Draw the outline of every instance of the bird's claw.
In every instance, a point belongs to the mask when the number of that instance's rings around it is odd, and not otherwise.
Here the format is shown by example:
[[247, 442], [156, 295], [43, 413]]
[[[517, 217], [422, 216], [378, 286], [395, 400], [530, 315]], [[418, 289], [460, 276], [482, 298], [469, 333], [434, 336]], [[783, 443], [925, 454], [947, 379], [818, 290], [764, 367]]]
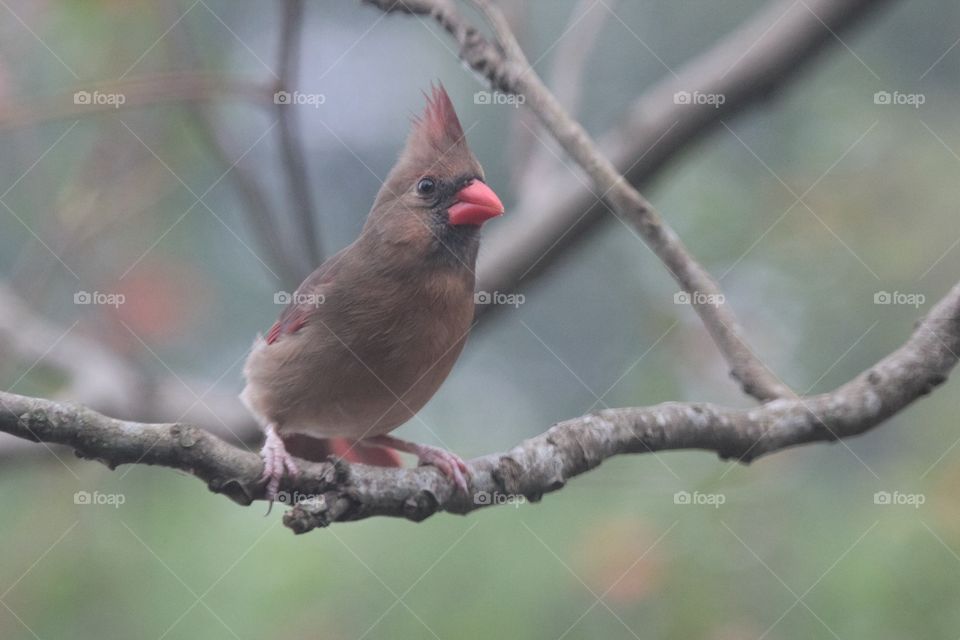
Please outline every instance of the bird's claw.
[[463, 459], [451, 452], [438, 448], [425, 445], [418, 445], [416, 453], [419, 459], [419, 466], [429, 465], [435, 467], [454, 482], [455, 486], [465, 494], [469, 494], [467, 478], [469, 477], [469, 468]]
[[258, 482], [266, 482], [265, 497], [269, 502], [268, 515], [274, 501], [278, 499], [280, 483], [285, 474], [295, 479], [300, 472], [295, 460], [286, 450], [282, 440], [271, 428], [267, 432], [265, 442], [260, 453], [264, 467]]

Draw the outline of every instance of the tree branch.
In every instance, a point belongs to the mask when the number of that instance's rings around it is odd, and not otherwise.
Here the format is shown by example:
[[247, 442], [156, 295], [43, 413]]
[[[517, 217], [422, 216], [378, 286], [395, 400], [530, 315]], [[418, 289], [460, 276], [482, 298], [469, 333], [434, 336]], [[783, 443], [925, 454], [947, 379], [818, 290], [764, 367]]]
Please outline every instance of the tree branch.
[[496, 44], [490, 41], [460, 15], [454, 3], [449, 0], [362, 0], [384, 11], [431, 15], [460, 45], [459, 55], [465, 63], [488, 80], [493, 89], [524, 96], [526, 105], [537, 115], [541, 123], [591, 178], [595, 191], [601, 195], [616, 215], [631, 223], [669, 270], [682, 289], [690, 294], [692, 306], [698, 314], [731, 368], [731, 374], [740, 384], [744, 392], [762, 401], [796, 395], [766, 368], [747, 345], [738, 321], [728, 305], [706, 303], [723, 297], [715, 280], [690, 254], [680, 239], [649, 202], [622, 176], [581, 125], [569, 115], [531, 67], [501, 11], [488, 0], [472, 0], [491, 24], [496, 36]]
[[[648, 407], [610, 409], [561, 422], [509, 451], [470, 460], [471, 495], [457, 493], [450, 482], [435, 468], [400, 469], [299, 461], [302, 473], [295, 479], [285, 478], [280, 488], [292, 507], [284, 516], [284, 523], [298, 534], [333, 522], [358, 520], [374, 516], [393, 516], [419, 521], [439, 511], [463, 514], [521, 496], [534, 502], [614, 455], [681, 449], [702, 449], [746, 463], [767, 454], [801, 444], [850, 437], [868, 431], [944, 382], [957, 361], [960, 349], [960, 283], [932, 309], [903, 346], [848, 383], [831, 392], [806, 398], [780, 399], [755, 408], [736, 409], [710, 404], [667, 403]], [[0, 392], [0, 430], [30, 440], [72, 446], [80, 458], [97, 459], [113, 468], [121, 464], [154, 464], [182, 470], [204, 480], [210, 489], [245, 505], [264, 497], [258, 481], [262, 466], [257, 454], [231, 446], [208, 432], [187, 424], [148, 424], [113, 419], [82, 407]]]

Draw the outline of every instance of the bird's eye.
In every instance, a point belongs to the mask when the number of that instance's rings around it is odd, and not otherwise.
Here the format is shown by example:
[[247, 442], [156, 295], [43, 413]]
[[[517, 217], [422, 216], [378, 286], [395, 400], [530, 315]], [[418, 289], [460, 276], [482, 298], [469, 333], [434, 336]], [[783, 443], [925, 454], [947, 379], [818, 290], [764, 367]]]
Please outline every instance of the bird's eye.
[[434, 192], [436, 185], [435, 181], [432, 178], [426, 177], [419, 180], [416, 187], [418, 194], [423, 195], [428, 195]]

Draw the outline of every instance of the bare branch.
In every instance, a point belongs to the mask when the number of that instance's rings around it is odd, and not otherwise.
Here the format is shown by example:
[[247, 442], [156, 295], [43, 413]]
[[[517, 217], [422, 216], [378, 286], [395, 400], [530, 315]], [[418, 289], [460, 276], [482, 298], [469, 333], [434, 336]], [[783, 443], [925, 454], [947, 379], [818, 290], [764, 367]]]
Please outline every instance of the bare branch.
[[[851, 437], [869, 430], [940, 385], [957, 362], [960, 349], [960, 284], [934, 307], [903, 346], [848, 383], [831, 392], [813, 397], [777, 400], [756, 408], [736, 409], [710, 404], [667, 403], [649, 407], [609, 409], [562, 422], [506, 452], [470, 460], [471, 495], [457, 493], [450, 482], [434, 468], [399, 469], [299, 461], [302, 472], [297, 479], [285, 479], [280, 489], [293, 506], [284, 517], [284, 523], [298, 534], [334, 522], [381, 516], [401, 517], [419, 521], [439, 511], [463, 514], [501, 501], [490, 498], [497, 494], [539, 500], [543, 494], [561, 489], [568, 481], [615, 455], [681, 449], [704, 449], [745, 463], [767, 454], [800, 444]], [[182, 470], [204, 480], [210, 489], [245, 505], [264, 497], [258, 481], [262, 466], [257, 454], [234, 447], [201, 429], [187, 424], [149, 424], [116, 420], [78, 406], [0, 392], [0, 430], [25, 439], [72, 446], [79, 457], [100, 460], [112, 468], [122, 464], [152, 464]]]
[[794, 396], [793, 392], [765, 367], [746, 344], [738, 322], [728, 305], [706, 304], [703, 300], [720, 298], [722, 294], [715, 280], [689, 253], [680, 239], [649, 202], [620, 175], [582, 126], [567, 113], [528, 63], [505, 18], [496, 6], [487, 0], [472, 0], [489, 21], [496, 35], [496, 46], [464, 20], [450, 0], [364, 0], [386, 11], [430, 14], [458, 42], [461, 59], [488, 80], [494, 89], [525, 96], [526, 105], [537, 115], [543, 125], [590, 177], [596, 192], [602, 195], [615, 214], [632, 224], [666, 266], [683, 290], [690, 293], [693, 306], [731, 367], [731, 373], [746, 393], [762, 400]]

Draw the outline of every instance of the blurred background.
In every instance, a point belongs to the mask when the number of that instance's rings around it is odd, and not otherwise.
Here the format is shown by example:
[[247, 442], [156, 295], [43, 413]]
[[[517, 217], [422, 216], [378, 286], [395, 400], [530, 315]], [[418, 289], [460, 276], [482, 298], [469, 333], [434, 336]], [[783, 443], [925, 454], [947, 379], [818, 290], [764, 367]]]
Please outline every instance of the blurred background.
[[[259, 504], [242, 509], [183, 474], [138, 465], [112, 471], [57, 448], [0, 439], [0, 638], [484, 638], [494, 636], [537, 638], [954, 638], [960, 635], [960, 454], [955, 380], [878, 429], [848, 442], [791, 449], [744, 468], [697, 451], [612, 459], [541, 502], [483, 510], [466, 517], [439, 515], [419, 524], [379, 518], [295, 537]], [[193, 420], [254, 451], [259, 445], [235, 396], [242, 386], [240, 366], [255, 333], [268, 329], [281, 308], [273, 300], [321, 255], [329, 255], [355, 238], [431, 81], [443, 81], [507, 214], [486, 227], [481, 264], [518, 223], [510, 213], [545, 173], [573, 182], [584, 179], [515, 105], [475, 99], [482, 87], [457, 61], [453, 41], [425, 19], [390, 16], [355, 2], [316, 0], [294, 18], [297, 57], [283, 61], [284, 4], [209, 0], [177, 2], [52, 2], [0, 1], [0, 389], [87, 402], [113, 415], [161, 421]], [[958, 280], [960, 232], [960, 6], [947, 0], [896, 1], [839, 38], [771, 100], [732, 116], [671, 161], [644, 190], [722, 286], [759, 357], [798, 392], [828, 392], [902, 344], [918, 318]], [[524, 297], [483, 319], [445, 386], [400, 437], [449, 447], [467, 458], [509, 448], [560, 420], [605, 407], [699, 400], [749, 407], [691, 307], [673, 302], [677, 286], [634, 233], [610, 215], [595, 232], [512, 291]], [[767, 6], [762, 0], [533, 1], [509, 6], [521, 43], [541, 76], [562, 83], [571, 37], [584, 49], [575, 113], [594, 136], [616, 127], [635, 98]], [[289, 89], [292, 104], [274, 105], [274, 88]], [[86, 505], [76, 492], [109, 498]], [[909, 96], [886, 104], [875, 93]]]

